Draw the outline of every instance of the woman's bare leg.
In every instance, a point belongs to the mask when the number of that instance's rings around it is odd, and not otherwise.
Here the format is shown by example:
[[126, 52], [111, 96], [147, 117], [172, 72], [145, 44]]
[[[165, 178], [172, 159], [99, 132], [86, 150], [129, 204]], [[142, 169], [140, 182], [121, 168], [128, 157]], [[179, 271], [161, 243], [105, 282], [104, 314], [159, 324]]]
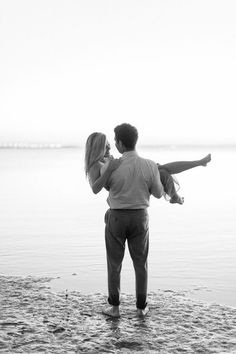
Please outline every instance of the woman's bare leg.
[[162, 165], [157, 166], [164, 169], [171, 174], [177, 174], [196, 167], [201, 166], [207, 166], [207, 162], [208, 164], [211, 160], [211, 154], [208, 154], [207, 156], [202, 159], [193, 161], [178, 161], [169, 163]]
[[179, 196], [177, 193], [174, 182], [173, 178], [169, 172], [159, 166], [158, 167], [160, 174], [160, 178], [165, 192], [170, 198], [170, 203], [174, 203], [183, 204], [184, 202], [184, 198]]

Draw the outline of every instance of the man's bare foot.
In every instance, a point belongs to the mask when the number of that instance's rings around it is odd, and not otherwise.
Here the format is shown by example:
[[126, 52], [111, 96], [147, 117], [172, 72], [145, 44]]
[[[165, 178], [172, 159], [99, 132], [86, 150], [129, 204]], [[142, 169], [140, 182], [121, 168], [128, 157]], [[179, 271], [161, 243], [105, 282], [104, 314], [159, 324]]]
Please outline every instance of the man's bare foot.
[[108, 305], [103, 308], [102, 313], [108, 316], [116, 318], [120, 317], [119, 306], [116, 306]]
[[170, 199], [170, 203], [175, 204], [173, 203], [183, 204], [184, 202], [184, 198], [179, 196], [180, 195], [176, 194]]
[[200, 160], [201, 161], [201, 165], [205, 167], [207, 166], [207, 162], [208, 164], [211, 160], [211, 154], [208, 154], [207, 156]]
[[143, 318], [147, 315], [150, 310], [149, 309], [147, 305], [144, 309], [137, 309], [137, 313], [138, 317]]

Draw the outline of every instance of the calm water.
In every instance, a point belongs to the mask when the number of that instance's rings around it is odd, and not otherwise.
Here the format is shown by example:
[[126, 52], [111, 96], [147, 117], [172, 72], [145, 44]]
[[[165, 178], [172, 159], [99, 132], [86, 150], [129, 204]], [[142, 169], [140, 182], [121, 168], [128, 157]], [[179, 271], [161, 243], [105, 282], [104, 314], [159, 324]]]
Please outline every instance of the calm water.
[[[106, 292], [106, 262], [104, 242], [104, 229], [103, 216], [107, 208], [105, 191], [97, 195], [93, 195], [83, 173], [83, 152], [79, 149], [59, 150], [0, 150], [0, 273], [10, 275], [38, 275], [60, 277], [52, 282], [53, 289], [75, 289], [86, 293], [99, 291]], [[149, 290], [154, 292], [158, 289], [173, 290], [188, 290], [192, 297], [229, 305], [236, 306], [236, 220], [235, 216], [236, 204], [236, 190], [234, 186], [236, 171], [234, 164], [236, 157], [236, 150], [218, 149], [211, 151], [205, 149], [181, 150], [139, 150], [140, 155], [162, 163], [178, 160], [184, 160], [201, 158], [209, 152], [212, 152], [212, 162], [205, 168], [201, 167], [188, 171], [177, 176], [181, 186], [179, 194], [185, 197], [185, 205], [172, 205], [164, 200], [151, 199], [151, 205], [149, 209], [150, 222]], [[134, 279], [132, 265], [127, 252], [122, 271], [122, 292], [134, 293]]]

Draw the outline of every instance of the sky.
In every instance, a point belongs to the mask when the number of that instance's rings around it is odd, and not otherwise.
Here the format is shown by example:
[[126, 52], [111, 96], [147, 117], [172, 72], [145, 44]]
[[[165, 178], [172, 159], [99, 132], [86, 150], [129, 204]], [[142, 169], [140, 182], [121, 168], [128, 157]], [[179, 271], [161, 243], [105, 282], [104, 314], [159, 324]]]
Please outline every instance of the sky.
[[236, 20], [236, 0], [50, 0], [0, 0], [0, 141], [60, 142], [83, 145], [90, 133], [97, 131], [105, 133], [109, 139], [114, 139], [113, 132], [115, 126], [124, 122], [135, 125], [139, 132], [139, 143], [144, 144], [212, 144], [236, 143], [234, 124], [236, 113], [235, 99], [236, 95]]

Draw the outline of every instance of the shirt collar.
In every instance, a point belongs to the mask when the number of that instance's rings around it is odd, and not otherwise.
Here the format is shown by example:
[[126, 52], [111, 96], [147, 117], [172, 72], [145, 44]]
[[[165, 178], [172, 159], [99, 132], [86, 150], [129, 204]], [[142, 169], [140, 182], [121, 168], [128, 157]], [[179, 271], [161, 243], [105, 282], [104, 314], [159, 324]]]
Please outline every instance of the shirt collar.
[[122, 158], [126, 158], [134, 156], [138, 156], [138, 154], [136, 150], [131, 150], [133, 151], [127, 151], [123, 153]]

